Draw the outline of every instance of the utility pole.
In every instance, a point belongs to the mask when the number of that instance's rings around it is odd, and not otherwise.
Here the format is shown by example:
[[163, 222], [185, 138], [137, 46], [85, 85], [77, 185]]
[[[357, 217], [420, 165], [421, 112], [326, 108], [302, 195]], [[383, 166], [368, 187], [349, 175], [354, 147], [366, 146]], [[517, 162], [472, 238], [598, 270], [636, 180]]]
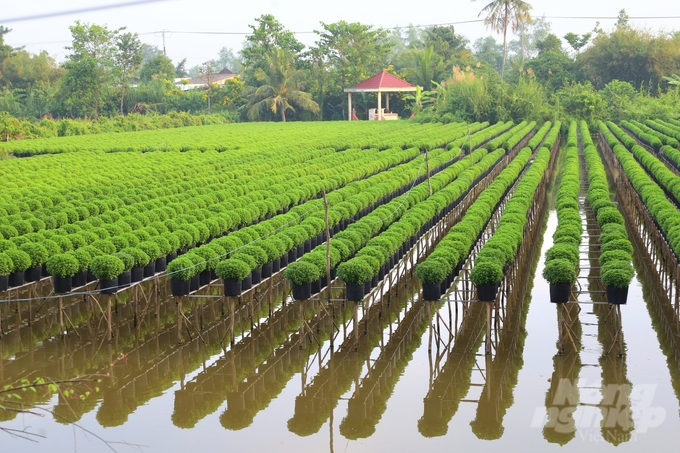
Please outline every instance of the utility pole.
[[165, 58], [167, 58], [166, 45], [166, 34], [167, 30], [163, 30], [161, 31], [163, 42], [163, 54]]

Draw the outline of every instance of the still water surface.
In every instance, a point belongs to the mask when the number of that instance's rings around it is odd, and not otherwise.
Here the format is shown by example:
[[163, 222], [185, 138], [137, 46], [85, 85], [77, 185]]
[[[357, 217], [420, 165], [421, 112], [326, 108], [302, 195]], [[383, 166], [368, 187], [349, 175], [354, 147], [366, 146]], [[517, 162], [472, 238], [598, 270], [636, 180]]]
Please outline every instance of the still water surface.
[[[2, 414], [0, 427], [29, 430], [46, 437], [34, 443], [0, 434], [0, 452], [38, 452], [111, 451], [96, 436], [108, 440], [116, 451], [183, 452], [193, 451], [372, 452], [449, 451], [453, 448], [479, 452], [516, 451], [566, 451], [571, 452], [669, 450], [680, 441], [678, 365], [669, 335], [678, 335], [677, 318], [658, 292], [658, 284], [644, 276], [642, 254], [636, 250], [637, 276], [630, 288], [628, 304], [622, 308], [625, 355], [601, 357], [609, 342], [604, 324], [608, 307], [583, 304], [575, 331], [583, 345], [577, 353], [568, 345], [563, 356], [556, 356], [558, 324], [556, 306], [549, 303], [547, 283], [541, 278], [542, 259], [535, 258], [536, 270], [523, 306], [517, 307], [507, 325], [515, 332], [489, 363], [484, 356], [483, 334], [484, 319], [481, 307], [473, 305], [464, 321], [452, 322], [458, 331], [456, 342], [444, 351], [428, 353], [428, 316], [416, 283], [406, 287], [388, 303], [359, 310], [360, 334], [355, 352], [351, 305], [336, 307], [335, 318], [340, 330], [331, 355], [329, 316], [311, 326], [318, 340], [299, 349], [299, 311], [296, 303], [273, 302], [271, 318], [266, 303], [255, 315], [261, 318], [251, 333], [244, 305], [235, 348], [221, 347], [226, 331], [218, 299], [205, 301], [202, 335], [207, 345], [196, 338], [179, 348], [176, 343], [174, 302], [164, 301], [157, 317], [144, 313], [141, 331], [130, 324], [130, 306], [120, 306], [117, 338], [109, 345], [99, 334], [80, 329], [82, 340], [72, 333], [64, 340], [39, 336], [40, 323], [3, 340], [2, 382], [15, 382], [23, 377], [45, 376], [64, 380], [85, 373], [105, 373], [100, 391], [81, 402], [53, 395], [35, 402], [77, 422], [83, 429], [58, 421], [52, 416]], [[540, 252], [542, 258], [556, 225], [556, 214], [551, 210]], [[608, 429], [601, 428], [603, 413], [616, 419]], [[657, 305], [665, 304], [666, 321], [657, 316]], [[317, 310], [310, 304], [303, 315], [312, 320]], [[89, 315], [71, 312], [76, 323]], [[580, 302], [593, 301], [587, 292], [579, 297]], [[440, 307], [443, 318], [448, 320], [448, 306]], [[192, 310], [189, 316], [197, 326], [200, 321]], [[462, 308], [451, 310], [463, 319]]]

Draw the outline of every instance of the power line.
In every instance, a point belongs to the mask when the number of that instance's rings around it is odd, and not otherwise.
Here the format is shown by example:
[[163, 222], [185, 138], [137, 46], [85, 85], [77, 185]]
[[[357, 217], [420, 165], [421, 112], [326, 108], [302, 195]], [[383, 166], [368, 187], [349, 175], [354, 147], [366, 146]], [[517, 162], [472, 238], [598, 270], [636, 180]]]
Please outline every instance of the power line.
[[169, 1], [167, 0], [137, 0], [128, 2], [104, 5], [68, 10], [25, 16], [10, 18], [0, 18], [0, 24], [4, 24], [8, 23], [26, 21], [36, 20], [55, 17], [75, 14], [89, 12], [106, 10], [111, 9], [115, 9], [141, 5]]

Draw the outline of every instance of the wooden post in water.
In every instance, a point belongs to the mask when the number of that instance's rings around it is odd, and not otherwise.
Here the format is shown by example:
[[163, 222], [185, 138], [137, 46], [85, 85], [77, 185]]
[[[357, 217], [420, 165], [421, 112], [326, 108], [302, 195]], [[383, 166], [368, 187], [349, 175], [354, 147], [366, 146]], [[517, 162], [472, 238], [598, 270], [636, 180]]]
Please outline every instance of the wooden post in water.
[[564, 351], [564, 335], [565, 337], [564, 328], [564, 324], [565, 322], [562, 311], [563, 311], [562, 303], [557, 303], [558, 321], [558, 355], [562, 355]]
[[358, 333], [358, 302], [354, 302], [353, 325], [354, 323], [354, 350], [357, 351], [358, 349], [358, 344], [359, 340]]
[[230, 342], [232, 347], [234, 346], [235, 340], [235, 302], [234, 297], [229, 297], [230, 315]]
[[431, 314], [431, 302], [426, 301], [425, 303], [427, 307], [427, 315], [428, 317], [429, 329], [428, 352], [431, 352], [432, 350], [433, 332]]
[[305, 337], [304, 330], [305, 323], [304, 314], [304, 302], [306, 301], [295, 301], [298, 303], [299, 307], [299, 349], [303, 349], [304, 347], [304, 335]]
[[492, 350], [491, 345], [491, 330], [492, 314], [492, 310], [493, 302], [485, 302], [486, 306], [486, 328], [485, 351], [485, 355], [491, 355]]
[[[109, 296], [105, 296], [107, 300], [107, 323], [108, 337], [108, 341], [111, 342], [113, 338], [112, 331], [112, 312], [111, 299]], [[60, 306], [61, 304], [61, 297], [60, 299]]]
[[176, 310], [177, 308], [177, 338], [178, 344], [182, 344], [183, 340], [182, 337], [183, 315], [183, 297], [181, 296], [177, 298]]
[[326, 276], [327, 286], [327, 299], [330, 304], [331, 297], [331, 271], [330, 248], [330, 242], [331, 238], [329, 222], [329, 205], [327, 199], [325, 189], [322, 192], [325, 210], [325, 221], [326, 243], [326, 268], [327, 272]]
[[64, 321], [63, 316], [63, 301], [62, 297], [59, 297], [58, 300], [59, 317], [60, 327], [60, 335], [62, 340], [64, 339], [65, 331]]

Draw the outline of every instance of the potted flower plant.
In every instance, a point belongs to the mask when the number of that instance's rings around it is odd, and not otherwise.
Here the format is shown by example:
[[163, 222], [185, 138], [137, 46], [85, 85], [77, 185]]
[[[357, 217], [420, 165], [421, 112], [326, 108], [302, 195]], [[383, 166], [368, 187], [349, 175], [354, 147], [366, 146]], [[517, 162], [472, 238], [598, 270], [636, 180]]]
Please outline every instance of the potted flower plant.
[[484, 302], [490, 302], [495, 300], [498, 289], [498, 284], [503, 280], [503, 273], [501, 265], [497, 263], [485, 261], [487, 262], [477, 262], [470, 273], [470, 279], [477, 286], [478, 300]]
[[96, 276], [100, 283], [100, 292], [104, 294], [114, 294], [118, 289], [118, 276], [124, 272], [125, 265], [121, 259], [112, 255], [102, 255], [96, 257], [92, 260], [91, 267], [92, 273]]
[[550, 283], [550, 299], [552, 303], [565, 303], [569, 301], [573, 283], [576, 281], [575, 265], [570, 261], [562, 258], [556, 258], [548, 261], [545, 266], [542, 275]]
[[55, 293], [67, 293], [71, 291], [72, 287], [72, 277], [79, 271], [80, 263], [71, 253], [60, 254], [54, 255], [47, 260], [46, 264], [48, 272], [53, 276], [53, 282]]
[[293, 296], [295, 300], [303, 300], [311, 298], [311, 283], [320, 278], [318, 268], [309, 262], [300, 261], [293, 263], [286, 267], [284, 274], [285, 278], [291, 282], [293, 290]]
[[249, 276], [251, 271], [249, 265], [242, 261], [237, 259], [228, 259], [221, 262], [217, 265], [216, 272], [217, 276], [224, 281], [224, 288], [225, 296], [238, 296], [242, 293], [243, 280]]
[[173, 296], [185, 296], [190, 294], [190, 281], [195, 274], [197, 269], [191, 259], [183, 255], [174, 259], [167, 265], [166, 272], [170, 276], [171, 292]]

